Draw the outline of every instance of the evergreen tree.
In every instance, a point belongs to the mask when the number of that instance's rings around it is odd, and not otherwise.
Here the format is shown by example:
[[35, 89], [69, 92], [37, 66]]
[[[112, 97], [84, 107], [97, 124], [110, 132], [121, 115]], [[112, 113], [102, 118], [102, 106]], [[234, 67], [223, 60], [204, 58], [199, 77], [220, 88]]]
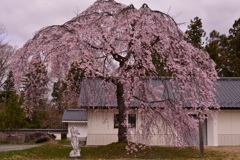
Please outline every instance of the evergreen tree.
[[216, 65], [216, 69], [220, 77], [239, 77], [240, 75], [240, 25], [240, 18], [234, 22], [233, 26], [229, 30], [229, 36], [227, 36], [218, 32], [214, 30], [210, 33], [210, 36], [205, 47], [205, 50], [209, 53], [211, 58], [215, 61]]
[[0, 113], [0, 129], [6, 130], [7, 129], [13, 129], [28, 128], [28, 123], [26, 118], [25, 115], [24, 111], [21, 107], [23, 103], [23, 99], [18, 96], [15, 92], [11, 93], [11, 98], [6, 100], [6, 104], [5, 106]]
[[228, 38], [226, 35], [222, 34], [222, 35], [218, 32], [216, 30], [212, 30], [214, 31], [210, 32], [209, 37], [207, 43], [206, 47], [205, 45], [205, 50], [209, 53], [210, 57], [215, 61], [216, 65], [216, 71], [218, 72], [218, 76], [223, 77], [230, 77], [233, 75], [233, 71], [232, 71], [230, 55], [229, 50], [229, 43]]
[[11, 70], [8, 74], [7, 79], [4, 81], [3, 86], [3, 90], [2, 90], [0, 95], [1, 99], [0, 97], [0, 102], [4, 104], [2, 105], [5, 106], [6, 102], [6, 100], [11, 98], [12, 93], [15, 92], [14, 87], [14, 83], [13, 74]]
[[84, 76], [84, 72], [82, 69], [78, 68], [78, 66], [77, 62], [73, 62], [72, 64], [71, 62], [71, 66], [67, 76], [66, 81], [62, 81], [58, 80], [58, 81], [54, 83], [53, 88], [52, 96], [52, 100], [54, 103], [54, 104], [58, 110], [63, 112], [63, 109], [68, 108], [74, 108], [78, 106], [74, 103], [69, 102], [69, 99], [74, 99], [78, 98], [80, 93], [81, 88], [81, 82]]
[[[67, 101], [68, 105], [72, 105], [68, 107], [75, 108], [77, 107], [77, 102], [74, 100], [78, 99], [80, 93], [81, 87], [81, 82], [83, 79], [85, 71], [83, 69], [79, 68], [79, 66], [81, 63], [82, 62], [77, 62], [75, 61], [71, 63], [71, 66], [68, 72], [66, 84], [67, 84], [67, 89], [68, 90], [64, 91], [64, 97], [67, 97]], [[95, 73], [91, 73], [92, 75], [97, 74]]]
[[185, 34], [187, 34], [186, 42], [187, 40], [187, 42], [192, 44], [193, 46], [197, 48], [202, 49], [203, 47], [204, 42], [203, 42], [202, 38], [205, 37], [206, 33], [203, 29], [202, 23], [200, 18], [199, 17], [195, 17], [194, 20], [190, 20], [190, 25], [188, 25], [188, 29], [186, 30]]
[[232, 50], [236, 52], [238, 58], [240, 58], [240, 17], [237, 21], [236, 19], [233, 25], [231, 29], [230, 27], [229, 33], [229, 37], [232, 48]]
[[16, 93], [14, 86], [13, 72], [11, 71], [10, 71], [7, 78], [3, 84], [3, 90], [1, 93], [1, 102], [3, 105], [2, 109], [0, 113], [0, 129], [6, 130], [7, 129], [16, 129], [28, 127], [28, 123], [25, 116], [24, 111], [21, 107], [23, 103], [23, 99], [19, 96]]
[[58, 81], [54, 83], [53, 88], [52, 97], [52, 101], [54, 104], [54, 106], [59, 110], [57, 111], [63, 112], [63, 109], [67, 108], [67, 105], [64, 99], [64, 90], [65, 92], [67, 88], [67, 84], [65, 82], [61, 81]]
[[83, 70], [78, 67], [80, 65], [76, 62], [73, 62], [71, 65], [71, 67], [69, 71], [67, 76], [67, 80], [69, 85], [67, 86], [70, 86], [71, 90], [76, 92], [80, 93], [80, 88], [81, 84], [80, 83], [82, 80], [84, 76], [84, 70]]
[[5, 99], [7, 99], [11, 98], [12, 93], [15, 93], [14, 84], [13, 72], [11, 71], [10, 71], [7, 78], [4, 83], [3, 86]]
[[239, 77], [240, 75], [240, 17], [237, 21], [236, 19], [233, 25], [231, 29], [230, 27], [229, 34], [230, 50], [231, 66], [232, 66], [233, 74], [234, 77]]

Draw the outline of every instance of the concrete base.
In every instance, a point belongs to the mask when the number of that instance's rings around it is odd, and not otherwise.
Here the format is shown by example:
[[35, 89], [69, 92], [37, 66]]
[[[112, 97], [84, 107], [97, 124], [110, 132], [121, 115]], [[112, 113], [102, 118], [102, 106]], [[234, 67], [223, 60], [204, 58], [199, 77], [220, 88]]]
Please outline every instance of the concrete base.
[[68, 156], [67, 158], [68, 158], [81, 159], [82, 157], [83, 156], [72, 157]]

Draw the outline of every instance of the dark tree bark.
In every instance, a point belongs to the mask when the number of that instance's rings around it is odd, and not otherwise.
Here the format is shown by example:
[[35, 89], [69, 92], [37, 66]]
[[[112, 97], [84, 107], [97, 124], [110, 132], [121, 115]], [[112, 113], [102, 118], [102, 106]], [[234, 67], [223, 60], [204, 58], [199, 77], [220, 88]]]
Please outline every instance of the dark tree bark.
[[116, 93], [117, 97], [117, 100], [119, 112], [119, 117], [118, 122], [119, 120], [118, 136], [118, 142], [127, 142], [127, 138], [126, 134], [127, 130], [127, 127], [122, 125], [126, 119], [126, 107], [124, 103], [124, 100], [123, 95], [124, 91], [123, 84], [121, 82], [117, 82], [117, 92], [116, 90], [117, 94]]

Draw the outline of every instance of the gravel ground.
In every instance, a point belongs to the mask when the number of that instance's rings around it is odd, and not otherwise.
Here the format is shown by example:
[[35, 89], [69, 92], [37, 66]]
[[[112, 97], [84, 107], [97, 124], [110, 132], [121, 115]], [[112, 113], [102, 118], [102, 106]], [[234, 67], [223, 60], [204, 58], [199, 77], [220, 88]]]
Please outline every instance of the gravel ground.
[[40, 145], [0, 145], [0, 152], [10, 151], [17, 150], [21, 150], [35, 147], [42, 146]]

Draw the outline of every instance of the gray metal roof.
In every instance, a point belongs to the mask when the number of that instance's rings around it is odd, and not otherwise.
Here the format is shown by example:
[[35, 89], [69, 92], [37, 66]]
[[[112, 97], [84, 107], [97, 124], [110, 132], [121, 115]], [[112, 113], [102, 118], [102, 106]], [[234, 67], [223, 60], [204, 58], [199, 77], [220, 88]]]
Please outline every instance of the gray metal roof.
[[[102, 107], [107, 106], [116, 107], [117, 105], [117, 101], [115, 93], [116, 93], [116, 86], [113, 84], [109, 83], [106, 86], [107, 90], [102, 87], [97, 87], [101, 85], [102, 80], [100, 79], [88, 79], [87, 81], [83, 81], [80, 95], [78, 103], [79, 106], [86, 107]], [[215, 92], [216, 98], [218, 103], [222, 109], [236, 108], [240, 109], [240, 77], [224, 77], [219, 79], [218, 79], [216, 87], [216, 94]], [[171, 87], [170, 83], [168, 82], [169, 78], [163, 78], [157, 77], [159, 78], [153, 78], [151, 83], [155, 86], [159, 86], [163, 84], [164, 83], [166, 83], [167, 87], [167, 88]], [[172, 93], [165, 93], [164, 95], [166, 99], [169, 98], [173, 99], [173, 97]], [[113, 100], [112, 101], [108, 101], [106, 94], [109, 94], [109, 91], [111, 91], [112, 98]], [[132, 107], [137, 106], [137, 102], [133, 102]]]
[[217, 100], [218, 103], [222, 109], [233, 108], [239, 108], [240, 110], [240, 77], [222, 77], [224, 78], [220, 78], [217, 83], [219, 84], [216, 87], [217, 92], [215, 93]]
[[[116, 107], [117, 105], [117, 100], [115, 96], [116, 90], [116, 86], [112, 83], [108, 83], [104, 86], [106, 87], [100, 87], [102, 84], [102, 80], [100, 79], [88, 79], [83, 81], [81, 87], [81, 91], [80, 96], [78, 101], [78, 105], [82, 107], [90, 107], [88, 106], [101, 107], [107, 106]], [[113, 97], [108, 99], [112, 99], [114, 101], [108, 101], [107, 95], [109, 95], [109, 92], [106, 91], [111, 91], [110, 95], [113, 95]]]
[[[95, 108], [102, 107], [111, 107], [116, 108], [117, 106], [116, 91], [116, 87], [117, 86], [112, 83], [108, 82], [104, 85], [101, 79], [87, 79], [82, 82], [80, 96], [78, 101], [78, 105], [82, 107], [97, 107]], [[169, 82], [169, 78], [167, 77], [161, 77], [155, 78], [155, 77], [151, 79], [151, 84], [153, 84], [153, 86], [160, 86], [164, 83], [168, 89], [169, 91], [171, 87], [171, 86]], [[165, 90], [163, 95], [157, 95], [162, 98], [169, 99], [167, 98], [172, 99], [173, 97], [172, 93], [167, 93], [167, 90]], [[142, 94], [144, 92], [136, 91], [137, 95], [136, 96], [141, 99], [145, 99], [143, 97], [146, 95]], [[132, 101], [130, 106], [135, 107], [139, 106], [138, 105], [138, 101], [136, 99], [133, 103]], [[143, 81], [149, 81], [149, 78], [142, 78]], [[148, 95], [149, 98], [152, 95]], [[154, 99], [153, 95], [151, 98]], [[154, 106], [154, 104], [151, 105]]]
[[88, 118], [86, 110], [80, 109], [65, 109], [64, 112], [62, 119], [62, 122], [72, 122], [70, 121], [74, 122], [72, 121], [77, 122], [86, 122], [88, 120], [87, 116]]

